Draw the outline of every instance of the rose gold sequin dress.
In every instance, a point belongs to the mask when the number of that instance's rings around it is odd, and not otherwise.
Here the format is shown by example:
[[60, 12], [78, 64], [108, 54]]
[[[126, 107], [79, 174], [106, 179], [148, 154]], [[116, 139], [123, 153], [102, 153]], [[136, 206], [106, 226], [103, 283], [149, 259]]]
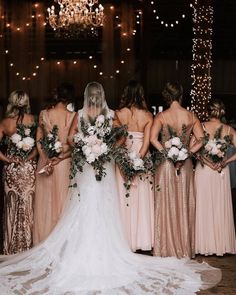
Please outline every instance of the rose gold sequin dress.
[[[54, 167], [53, 173], [49, 176], [45, 174], [36, 174], [36, 192], [34, 208], [35, 212], [34, 217], [34, 231], [33, 240], [35, 245], [44, 240], [50, 233], [57, 223], [60, 217], [65, 204], [66, 199], [69, 187], [70, 159], [69, 158], [62, 161]], [[58, 132], [59, 140], [62, 142], [64, 151], [68, 149], [67, 140], [70, 127], [75, 113], [67, 113], [66, 121], [59, 116], [50, 116], [49, 111], [43, 110], [40, 115], [40, 125], [46, 134], [52, 129], [54, 124], [58, 126]], [[39, 159], [37, 170], [38, 171], [46, 165], [47, 158], [42, 156]]]
[[[155, 180], [155, 186], [160, 185], [160, 191], [155, 191], [155, 212], [154, 235], [154, 255], [163, 257], [172, 256], [180, 258], [185, 256], [190, 257], [194, 257], [195, 217], [195, 201], [194, 182], [192, 162], [190, 159], [187, 159], [181, 168], [180, 175], [176, 175], [176, 170], [172, 161], [166, 160], [161, 163], [157, 169]], [[166, 123], [164, 124], [161, 135], [162, 139], [161, 138], [162, 146], [170, 137]], [[188, 147], [191, 132], [194, 124], [190, 124], [187, 128], [186, 141], [185, 143]]]
[[[4, 165], [3, 173], [4, 185], [4, 209], [3, 226], [4, 236], [3, 253], [6, 255], [14, 254], [28, 250], [32, 247], [33, 235], [33, 204], [35, 193], [35, 179], [36, 161], [26, 161], [21, 164], [17, 164], [13, 163]], [[9, 153], [10, 147], [8, 145], [7, 155], [9, 158], [13, 156]]]

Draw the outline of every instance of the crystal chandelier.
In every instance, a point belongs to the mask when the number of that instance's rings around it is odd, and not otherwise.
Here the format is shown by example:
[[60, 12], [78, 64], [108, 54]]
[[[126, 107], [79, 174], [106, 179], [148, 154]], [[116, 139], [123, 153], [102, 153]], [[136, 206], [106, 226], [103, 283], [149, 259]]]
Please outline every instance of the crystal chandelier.
[[96, 35], [97, 28], [103, 25], [104, 17], [104, 8], [100, 3], [99, 5], [99, 0], [54, 0], [59, 6], [59, 10], [56, 14], [56, 9], [54, 5], [47, 9], [48, 13], [48, 20], [50, 25], [54, 30], [71, 32], [72, 35], [76, 34], [80, 34], [82, 32], [89, 32]]

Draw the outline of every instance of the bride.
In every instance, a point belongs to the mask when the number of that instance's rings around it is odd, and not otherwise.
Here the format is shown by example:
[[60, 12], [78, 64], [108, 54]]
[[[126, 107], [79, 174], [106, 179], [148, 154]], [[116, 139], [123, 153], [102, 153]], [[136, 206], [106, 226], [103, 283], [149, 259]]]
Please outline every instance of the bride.
[[[94, 171], [91, 165], [84, 166], [84, 172], [76, 175], [75, 180], [78, 186], [71, 189], [69, 193], [69, 200], [63, 216], [50, 236], [41, 244], [27, 252], [7, 258], [2, 257], [0, 267], [0, 294], [63, 295], [89, 294], [118, 295], [124, 294], [135, 295], [158, 294], [194, 294], [201, 288], [212, 286], [218, 282], [221, 275], [219, 270], [215, 269], [204, 263], [200, 264], [187, 259], [165, 258], [160, 258], [134, 254], [130, 251], [123, 235], [119, 212], [117, 188], [114, 163], [106, 163], [106, 170], [107, 174], [102, 181], [97, 181], [94, 175]], [[105, 98], [103, 87], [97, 82], [87, 84], [84, 97], [84, 107], [79, 112], [71, 127], [70, 136], [81, 130], [80, 118], [87, 122], [94, 119], [101, 113], [112, 121], [113, 112], [108, 108]], [[206, 280], [202, 274], [206, 272]]]

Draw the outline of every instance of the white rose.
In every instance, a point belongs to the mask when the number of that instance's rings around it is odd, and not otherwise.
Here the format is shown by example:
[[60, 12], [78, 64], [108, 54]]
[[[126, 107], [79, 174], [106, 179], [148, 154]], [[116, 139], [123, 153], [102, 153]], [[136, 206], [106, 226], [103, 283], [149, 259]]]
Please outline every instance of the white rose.
[[132, 160], [136, 159], [138, 156], [136, 152], [135, 151], [131, 151], [129, 154], [129, 158]]
[[212, 156], [213, 155], [217, 155], [220, 151], [216, 146], [214, 146], [211, 151]]
[[57, 153], [60, 153], [62, 150], [62, 143], [60, 141], [56, 141], [58, 142], [55, 142], [54, 147], [54, 151], [55, 149]]
[[16, 145], [18, 149], [22, 149], [23, 145], [23, 141], [19, 141]]
[[90, 126], [87, 131], [88, 131], [89, 135], [94, 135], [96, 130], [97, 129], [93, 126]]
[[24, 131], [25, 135], [28, 136], [30, 135], [31, 131], [29, 128], [26, 128]]
[[172, 145], [176, 146], [177, 147], [181, 147], [182, 145], [181, 141], [179, 137], [173, 137], [171, 140]]
[[166, 149], [170, 149], [172, 145], [171, 140], [169, 140], [165, 142], [165, 147]]
[[219, 153], [218, 151], [217, 155], [219, 158], [224, 158], [224, 153], [223, 152], [219, 150]]
[[205, 150], [209, 152], [212, 150], [212, 145], [209, 143], [208, 142], [205, 146]]
[[88, 163], [90, 163], [90, 164], [96, 160], [94, 159], [96, 159], [94, 154], [90, 153], [86, 158]]
[[106, 144], [107, 143], [102, 143], [101, 146], [101, 152], [102, 154], [106, 154], [108, 152], [108, 148]]
[[142, 170], [144, 168], [143, 164], [143, 160], [139, 158], [137, 158], [133, 160], [134, 168], [134, 170]]
[[179, 151], [178, 159], [176, 160], [181, 161], [183, 161], [187, 159], [188, 157], [188, 153], [184, 151], [183, 150], [183, 149]]
[[105, 118], [104, 115], [99, 115], [96, 120], [96, 125], [100, 126], [105, 122]]
[[90, 155], [92, 150], [91, 147], [87, 146], [83, 146], [82, 149], [83, 152], [86, 157]]
[[66, 107], [68, 111], [73, 112], [74, 112], [74, 105], [71, 103], [67, 104], [67, 107]]
[[25, 137], [25, 139], [24, 137], [22, 141], [23, 143], [22, 149], [25, 151], [28, 151], [32, 149], [35, 143], [35, 140], [33, 138], [29, 137]]
[[18, 134], [16, 133], [11, 136], [11, 141], [15, 144], [16, 144], [21, 141], [22, 137]]
[[50, 133], [48, 133], [47, 137], [50, 139], [54, 138], [52, 137], [54, 136]]
[[171, 148], [168, 152], [168, 157], [172, 159], [172, 158], [177, 157], [178, 157], [179, 153], [179, 149], [175, 147], [171, 147]]
[[98, 139], [96, 135], [92, 135], [90, 136], [86, 136], [86, 138], [84, 138], [84, 142], [85, 142], [90, 146], [94, 145], [95, 144], [96, 144]]
[[96, 143], [93, 147], [92, 145], [92, 153], [96, 155], [97, 156], [101, 155], [101, 146], [97, 144]]

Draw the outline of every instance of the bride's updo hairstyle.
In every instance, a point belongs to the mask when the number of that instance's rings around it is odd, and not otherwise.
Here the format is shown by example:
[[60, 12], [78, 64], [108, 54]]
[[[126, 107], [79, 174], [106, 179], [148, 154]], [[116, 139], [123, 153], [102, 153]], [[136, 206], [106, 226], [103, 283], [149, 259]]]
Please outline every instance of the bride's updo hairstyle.
[[225, 115], [225, 107], [224, 103], [220, 100], [219, 99], [215, 99], [215, 100], [210, 101], [208, 105], [208, 114], [209, 118], [213, 118], [220, 119]]
[[6, 113], [6, 117], [13, 118], [13, 117], [17, 117], [17, 122], [23, 119], [25, 113], [30, 113], [31, 110], [30, 109], [29, 97], [26, 92], [20, 90], [16, 90], [11, 93], [8, 99], [8, 103]]
[[182, 85], [176, 82], [167, 82], [162, 92], [162, 95], [167, 105], [169, 106], [175, 101], [179, 102], [180, 104], [182, 103], [183, 89]]
[[144, 96], [144, 90], [141, 84], [139, 83], [135, 80], [130, 80], [127, 85], [124, 89], [119, 108], [120, 109], [125, 107], [130, 108], [133, 106], [139, 109], [147, 110], [147, 105]]

